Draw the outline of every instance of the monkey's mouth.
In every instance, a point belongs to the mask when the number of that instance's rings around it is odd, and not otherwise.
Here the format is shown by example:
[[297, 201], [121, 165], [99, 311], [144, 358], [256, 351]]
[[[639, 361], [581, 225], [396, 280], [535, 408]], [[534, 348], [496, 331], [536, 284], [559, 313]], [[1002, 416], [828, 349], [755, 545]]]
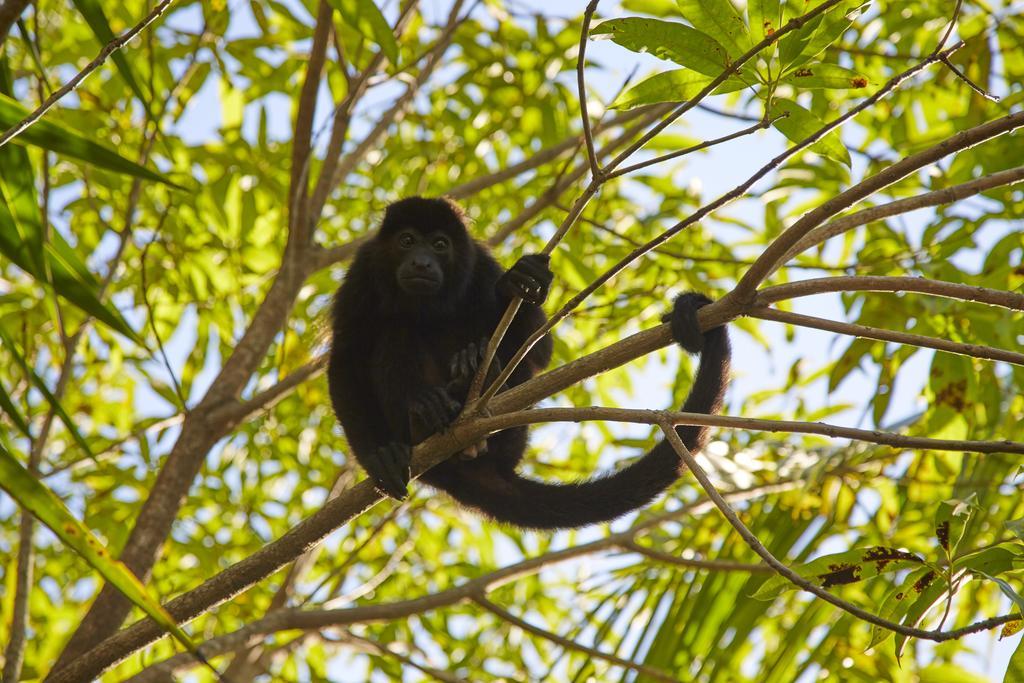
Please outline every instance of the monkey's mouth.
[[430, 293], [439, 289], [441, 285], [440, 280], [427, 276], [406, 276], [399, 279], [399, 283], [402, 289], [408, 293]]

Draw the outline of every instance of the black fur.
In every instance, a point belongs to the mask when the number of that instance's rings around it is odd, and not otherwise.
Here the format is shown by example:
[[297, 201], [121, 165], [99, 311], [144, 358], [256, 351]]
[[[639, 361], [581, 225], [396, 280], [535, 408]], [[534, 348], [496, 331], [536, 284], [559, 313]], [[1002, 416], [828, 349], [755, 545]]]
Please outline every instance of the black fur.
[[[413, 197], [388, 206], [379, 234], [358, 251], [334, 304], [333, 341], [328, 374], [332, 403], [355, 455], [382, 493], [404, 499], [409, 478], [410, 446], [447, 427], [456, 416], [483, 349], [513, 295], [525, 299], [498, 350], [497, 363], [506, 363], [525, 339], [547, 321], [540, 307], [552, 278], [544, 255], [525, 256], [505, 274], [483, 246], [469, 238], [461, 211], [448, 200]], [[450, 494], [455, 500], [496, 520], [534, 529], [570, 528], [613, 519], [648, 504], [680, 476], [680, 459], [664, 440], [632, 465], [611, 474], [571, 484], [551, 484], [525, 478], [515, 472], [528, 444], [526, 426], [494, 434], [484, 443], [425, 472], [421, 480]], [[713, 413], [721, 408], [730, 359], [730, 346], [724, 326], [700, 334], [695, 312], [711, 300], [694, 292], [678, 297], [668, 319], [676, 342], [690, 353], [701, 353], [701, 362], [683, 411]], [[545, 335], [510, 376], [508, 386], [520, 384], [545, 368], [551, 357], [552, 341]], [[707, 427], [683, 426], [676, 429], [689, 450], [697, 452], [708, 441]], [[446, 252], [431, 247], [439, 234], [451, 241]], [[401, 273], [424, 274], [404, 281]]]

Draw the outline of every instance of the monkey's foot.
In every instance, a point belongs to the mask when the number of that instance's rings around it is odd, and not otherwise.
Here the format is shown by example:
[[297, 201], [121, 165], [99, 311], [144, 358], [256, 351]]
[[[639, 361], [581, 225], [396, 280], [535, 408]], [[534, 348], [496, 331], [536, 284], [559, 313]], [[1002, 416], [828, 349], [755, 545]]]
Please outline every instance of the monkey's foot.
[[[462, 349], [455, 353], [450, 364], [448, 389], [451, 394], [464, 396], [469, 389], [476, 374], [485, 357], [489, 339], [485, 337], [477, 342], [472, 342]], [[501, 361], [496, 355], [488, 369], [485, 385], [494, 381], [501, 369]]]
[[496, 286], [498, 292], [510, 298], [517, 297], [532, 305], [541, 305], [546, 298], [553, 276], [549, 266], [549, 256], [545, 254], [531, 254], [522, 257], [505, 273], [499, 279]]
[[469, 461], [487, 453], [487, 443], [486, 439], [465, 449], [456, 455], [456, 458], [461, 461]]
[[413, 443], [419, 443], [434, 434], [444, 431], [458, 415], [461, 410], [462, 406], [451, 397], [447, 389], [443, 387], [435, 387], [425, 391], [412, 401], [409, 410], [409, 417], [410, 433]]
[[670, 323], [673, 340], [689, 353], [696, 354], [701, 352], [704, 347], [704, 335], [701, 331], [697, 317], [697, 311], [713, 301], [702, 294], [694, 292], [689, 292], [678, 296], [675, 300], [672, 312], [664, 315], [661, 321]]
[[368, 469], [368, 473], [373, 480], [376, 488], [382, 494], [397, 500], [404, 500], [408, 495], [407, 487], [411, 477], [411, 450], [408, 445], [396, 442], [384, 446], [377, 450], [372, 471]]

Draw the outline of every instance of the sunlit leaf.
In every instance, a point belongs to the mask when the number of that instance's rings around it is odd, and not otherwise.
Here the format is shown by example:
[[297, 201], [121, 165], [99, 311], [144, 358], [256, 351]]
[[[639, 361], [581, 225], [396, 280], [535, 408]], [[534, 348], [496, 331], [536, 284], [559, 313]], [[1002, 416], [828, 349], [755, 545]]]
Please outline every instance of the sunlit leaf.
[[347, 24], [353, 27], [364, 37], [379, 46], [393, 65], [398, 65], [398, 46], [391, 28], [373, 0], [329, 0], [332, 7], [337, 10]]
[[[121, 156], [100, 144], [87, 139], [62, 125], [46, 120], [39, 120], [18, 134], [12, 141], [21, 144], [30, 144], [119, 173], [166, 184], [179, 189], [184, 189], [161, 175]], [[7, 129], [18, 124], [29, 114], [28, 110], [13, 99], [5, 95], [0, 95], [0, 128]]]
[[[801, 142], [824, 127], [824, 122], [815, 115], [792, 100], [777, 98], [771, 103], [770, 114], [773, 118], [786, 114], [785, 118], [778, 118], [772, 125], [785, 135], [791, 142]], [[816, 152], [848, 166], [851, 164], [849, 153], [841, 141], [838, 131], [833, 130], [811, 145], [810, 149]]]
[[44, 486], [22, 466], [14, 456], [0, 446], [0, 486], [23, 508], [28, 511], [54, 532], [65, 544], [79, 554], [91, 566], [135, 605], [143, 611], [191, 652], [198, 653], [197, 647], [156, 599], [150, 596], [142, 582], [121, 562], [113, 558], [100, 540], [71, 513], [54, 493]]

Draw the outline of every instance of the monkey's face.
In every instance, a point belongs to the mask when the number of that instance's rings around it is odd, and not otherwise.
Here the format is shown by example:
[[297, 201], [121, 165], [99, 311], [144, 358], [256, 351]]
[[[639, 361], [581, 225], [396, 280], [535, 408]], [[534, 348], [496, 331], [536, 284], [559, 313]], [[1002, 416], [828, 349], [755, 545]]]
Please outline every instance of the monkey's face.
[[409, 228], [396, 232], [390, 239], [389, 251], [394, 258], [396, 280], [401, 291], [408, 295], [416, 297], [433, 295], [441, 291], [451, 270], [455, 247], [451, 238], [442, 230], [425, 231]]

